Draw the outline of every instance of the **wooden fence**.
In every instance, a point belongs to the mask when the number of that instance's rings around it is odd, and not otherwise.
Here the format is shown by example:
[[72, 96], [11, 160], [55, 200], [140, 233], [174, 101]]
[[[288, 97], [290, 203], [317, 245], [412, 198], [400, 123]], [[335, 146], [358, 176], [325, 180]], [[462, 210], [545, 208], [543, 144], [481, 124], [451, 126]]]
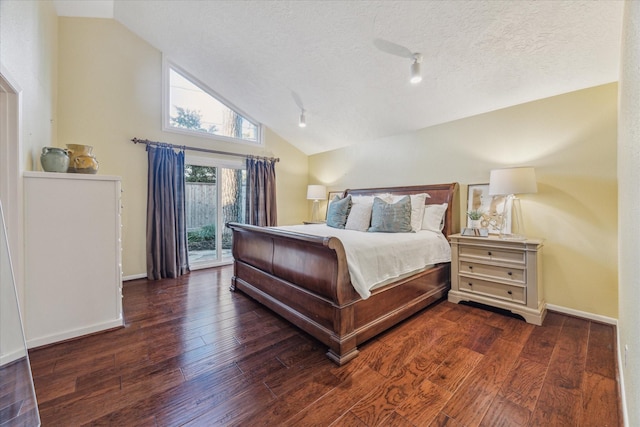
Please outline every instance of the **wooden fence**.
[[197, 229], [204, 226], [217, 223], [217, 202], [216, 185], [212, 183], [199, 183], [187, 182], [185, 190], [186, 192], [186, 220], [187, 230]]

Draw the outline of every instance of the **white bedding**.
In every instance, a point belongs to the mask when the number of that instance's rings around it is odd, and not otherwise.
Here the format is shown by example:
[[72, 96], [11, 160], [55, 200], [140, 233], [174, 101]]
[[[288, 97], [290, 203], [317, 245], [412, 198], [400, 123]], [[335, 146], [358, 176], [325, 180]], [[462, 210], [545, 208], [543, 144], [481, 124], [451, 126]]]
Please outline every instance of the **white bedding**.
[[365, 299], [371, 295], [371, 289], [380, 284], [421, 269], [428, 265], [451, 261], [451, 251], [449, 243], [443, 234], [435, 231], [423, 230], [413, 233], [376, 233], [332, 228], [322, 224], [307, 224], [309, 225], [281, 226], [275, 228], [318, 236], [332, 236], [338, 238], [344, 246], [352, 284], [360, 296]]

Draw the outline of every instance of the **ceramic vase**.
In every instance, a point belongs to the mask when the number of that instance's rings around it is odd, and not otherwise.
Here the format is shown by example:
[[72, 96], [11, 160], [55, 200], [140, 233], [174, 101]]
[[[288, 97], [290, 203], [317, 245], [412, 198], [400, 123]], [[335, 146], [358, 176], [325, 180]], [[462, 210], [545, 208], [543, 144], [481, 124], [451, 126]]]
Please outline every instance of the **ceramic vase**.
[[69, 165], [70, 159], [68, 155], [68, 151], [65, 149], [54, 147], [43, 147], [42, 152], [40, 158], [42, 167], [44, 171], [49, 172], [67, 172]]
[[76, 144], [66, 144], [67, 147], [70, 154], [68, 172], [75, 173], [96, 174], [98, 170], [99, 164], [97, 160], [92, 153], [93, 148], [92, 146]]

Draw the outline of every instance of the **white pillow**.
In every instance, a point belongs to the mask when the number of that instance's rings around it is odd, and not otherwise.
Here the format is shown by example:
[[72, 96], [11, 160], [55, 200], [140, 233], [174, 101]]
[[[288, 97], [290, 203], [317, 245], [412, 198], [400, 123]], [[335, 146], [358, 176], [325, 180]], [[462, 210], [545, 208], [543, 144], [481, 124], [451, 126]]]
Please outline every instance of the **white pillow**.
[[425, 205], [421, 228], [425, 230], [442, 231], [444, 227], [444, 215], [449, 204], [445, 203], [443, 204], [435, 204]]
[[372, 197], [372, 204], [373, 202], [373, 198], [377, 197], [383, 200], [387, 203], [394, 203], [396, 202], [404, 196], [395, 196], [390, 193], [381, 193], [383, 194], [378, 194], [374, 196], [361, 196], [364, 197]]
[[352, 202], [353, 204], [362, 203], [366, 203], [373, 204], [373, 201], [376, 196], [365, 196], [360, 195], [356, 196], [352, 196]]
[[[422, 193], [414, 195], [410, 195], [411, 201], [411, 225], [412, 231], [417, 232], [422, 228], [422, 224], [425, 206], [425, 202], [426, 198], [430, 198], [430, 195], [426, 193]], [[395, 203], [403, 197], [403, 195], [393, 195], [391, 203]]]
[[367, 231], [370, 226], [373, 204], [361, 200], [357, 202], [355, 197], [352, 201], [353, 203], [346, 222], [345, 229], [361, 231]]

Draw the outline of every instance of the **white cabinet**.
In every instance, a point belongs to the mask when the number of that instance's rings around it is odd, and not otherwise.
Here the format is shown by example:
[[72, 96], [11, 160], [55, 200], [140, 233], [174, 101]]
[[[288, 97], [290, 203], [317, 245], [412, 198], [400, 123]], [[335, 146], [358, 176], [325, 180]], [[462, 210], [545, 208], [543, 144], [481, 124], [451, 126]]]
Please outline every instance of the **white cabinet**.
[[540, 239], [505, 240], [495, 236], [485, 237], [468, 237], [457, 234], [450, 236], [452, 249], [452, 265], [451, 289], [448, 295], [449, 302], [472, 301], [505, 309], [522, 316], [527, 322], [539, 325], [543, 322], [546, 312], [542, 289], [541, 258], [543, 243]]
[[123, 325], [122, 309], [121, 272], [120, 196], [121, 186], [119, 177], [98, 175], [36, 172], [25, 172], [24, 177], [25, 227], [25, 331], [28, 347], [35, 347]]

